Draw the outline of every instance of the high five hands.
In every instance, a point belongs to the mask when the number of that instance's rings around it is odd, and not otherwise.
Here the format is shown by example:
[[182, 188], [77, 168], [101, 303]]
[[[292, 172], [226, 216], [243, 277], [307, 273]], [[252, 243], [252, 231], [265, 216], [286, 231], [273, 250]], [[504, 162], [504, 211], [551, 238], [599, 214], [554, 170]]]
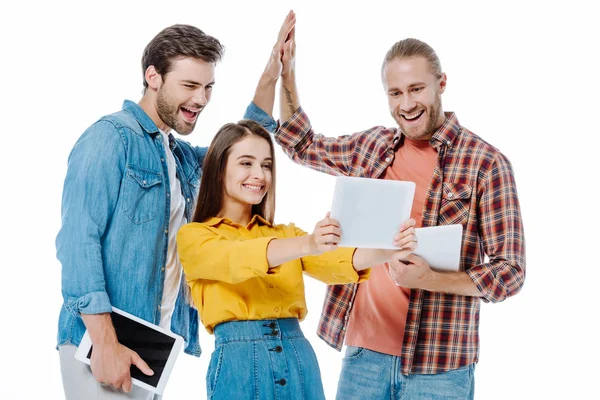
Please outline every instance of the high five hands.
[[295, 45], [294, 41], [295, 37], [295, 26], [296, 20], [294, 11], [290, 11], [287, 15], [282, 25], [278, 34], [277, 40], [273, 48], [267, 64], [265, 68], [264, 74], [276, 81], [280, 76], [289, 74], [293, 68], [294, 55], [295, 51]]

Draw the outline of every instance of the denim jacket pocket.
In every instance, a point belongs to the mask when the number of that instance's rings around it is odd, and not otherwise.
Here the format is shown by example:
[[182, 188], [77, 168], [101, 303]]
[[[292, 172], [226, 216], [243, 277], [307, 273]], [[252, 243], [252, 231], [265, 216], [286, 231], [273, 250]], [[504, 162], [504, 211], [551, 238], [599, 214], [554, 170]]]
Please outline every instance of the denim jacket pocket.
[[156, 219], [158, 201], [161, 194], [162, 173], [129, 165], [126, 169], [126, 173], [123, 185], [123, 192], [122, 209], [124, 214], [135, 224], [139, 224]]
[[465, 225], [468, 219], [471, 204], [472, 186], [465, 184], [444, 182], [442, 187], [443, 191], [439, 214], [438, 225], [460, 224]]

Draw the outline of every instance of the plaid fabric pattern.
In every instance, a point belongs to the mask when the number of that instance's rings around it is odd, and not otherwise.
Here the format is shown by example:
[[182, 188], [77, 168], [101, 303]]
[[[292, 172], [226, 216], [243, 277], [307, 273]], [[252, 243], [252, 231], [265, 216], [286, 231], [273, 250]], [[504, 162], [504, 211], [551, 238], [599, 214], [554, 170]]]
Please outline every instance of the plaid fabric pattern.
[[[467, 272], [481, 293], [481, 300], [488, 302], [499, 302], [517, 293], [522, 287], [525, 277], [525, 241], [516, 187], [510, 162], [500, 151], [460, 125], [454, 113], [446, 113], [446, 121], [434, 134], [429, 144], [438, 151], [438, 163], [433, 174], [423, 212], [423, 227], [462, 223], [463, 233], [460, 269]], [[478, 333], [480, 298], [412, 289], [411, 293], [401, 358], [403, 374], [435, 374], [455, 369], [478, 361]], [[338, 175], [379, 178], [392, 162], [396, 144], [404, 138], [398, 129], [379, 126], [365, 131], [333, 138], [314, 133], [307, 115], [300, 107], [290, 119], [278, 128], [275, 138], [289, 157], [296, 162], [322, 172]], [[350, 312], [356, 292], [357, 284], [329, 285], [317, 334], [335, 349], [341, 350]]]

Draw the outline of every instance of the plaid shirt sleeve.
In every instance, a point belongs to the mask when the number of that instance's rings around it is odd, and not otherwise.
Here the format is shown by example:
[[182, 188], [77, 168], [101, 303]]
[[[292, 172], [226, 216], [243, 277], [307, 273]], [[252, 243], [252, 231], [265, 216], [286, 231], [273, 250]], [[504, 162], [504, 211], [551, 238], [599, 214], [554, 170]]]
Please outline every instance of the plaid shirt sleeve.
[[314, 133], [309, 118], [300, 106], [297, 111], [285, 122], [279, 127], [274, 136], [276, 142], [281, 146], [283, 150], [293, 161], [318, 171], [333, 175], [362, 176], [364, 172], [376, 169], [381, 158], [381, 153], [387, 149], [385, 142], [377, 132], [388, 132], [384, 127], [376, 127], [349, 135], [330, 137]]
[[516, 186], [510, 161], [498, 152], [478, 194], [479, 229], [485, 254], [489, 256], [489, 262], [478, 265], [466, 271], [478, 288], [486, 302], [499, 302], [517, 293], [522, 287], [525, 277], [525, 241]]

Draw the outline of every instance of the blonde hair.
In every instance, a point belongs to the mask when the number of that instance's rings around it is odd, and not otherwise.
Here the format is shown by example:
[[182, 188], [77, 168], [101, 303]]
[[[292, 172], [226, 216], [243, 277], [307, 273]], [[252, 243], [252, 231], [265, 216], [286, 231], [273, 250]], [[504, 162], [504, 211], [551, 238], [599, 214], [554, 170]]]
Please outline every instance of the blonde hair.
[[408, 38], [397, 42], [389, 49], [385, 56], [382, 66], [382, 77], [383, 75], [383, 71], [387, 63], [395, 59], [406, 59], [414, 57], [421, 56], [428, 60], [431, 68], [431, 72], [439, 79], [442, 77], [443, 73], [442, 74], [441, 64], [439, 59], [433, 48], [426, 43], [414, 38]]

